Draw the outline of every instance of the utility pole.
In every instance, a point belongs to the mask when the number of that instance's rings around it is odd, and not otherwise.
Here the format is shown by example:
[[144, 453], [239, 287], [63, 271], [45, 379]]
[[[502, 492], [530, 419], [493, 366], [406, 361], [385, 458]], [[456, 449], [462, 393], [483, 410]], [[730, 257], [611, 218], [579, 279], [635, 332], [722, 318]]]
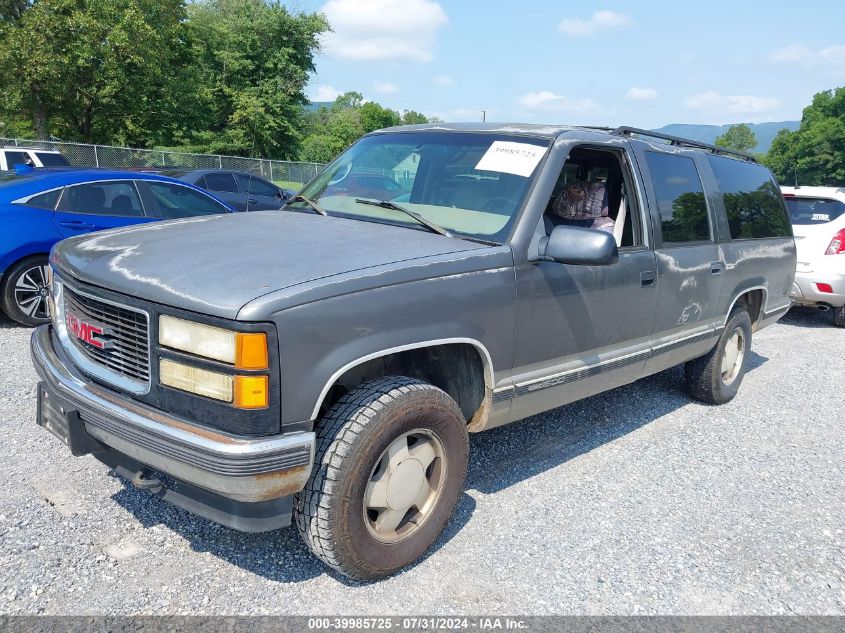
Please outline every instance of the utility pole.
[[483, 110], [481, 111], [482, 115], [482, 122], [486, 122], [486, 110]]

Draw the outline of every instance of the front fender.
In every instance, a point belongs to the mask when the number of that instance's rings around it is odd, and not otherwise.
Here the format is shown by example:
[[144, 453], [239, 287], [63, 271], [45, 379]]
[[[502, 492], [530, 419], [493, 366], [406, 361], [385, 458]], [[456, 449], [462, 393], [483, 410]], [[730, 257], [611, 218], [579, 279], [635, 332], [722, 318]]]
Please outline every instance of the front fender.
[[356, 365], [389, 353], [438, 344], [469, 343], [479, 350], [485, 369], [485, 381], [489, 390], [509, 376], [513, 360], [513, 336], [515, 321], [515, 289], [513, 267], [504, 267], [404, 283], [347, 294], [294, 307], [275, 315], [278, 330], [281, 373], [282, 425], [315, 420], [325, 396], [338, 377]]

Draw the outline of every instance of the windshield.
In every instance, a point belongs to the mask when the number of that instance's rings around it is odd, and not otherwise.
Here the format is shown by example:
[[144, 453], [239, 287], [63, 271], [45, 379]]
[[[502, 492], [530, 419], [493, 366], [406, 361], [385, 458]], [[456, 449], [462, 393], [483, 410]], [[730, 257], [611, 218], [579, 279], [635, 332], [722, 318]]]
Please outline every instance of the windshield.
[[825, 224], [840, 217], [845, 210], [845, 203], [837, 200], [818, 198], [802, 198], [791, 196], [785, 196], [786, 205], [793, 225], [812, 225]]
[[[394, 209], [359, 203], [356, 199], [390, 201], [455, 234], [493, 242], [504, 242], [550, 142], [546, 140], [507, 135], [445, 132], [415, 132], [373, 135], [360, 140], [332, 163], [303, 189], [300, 194], [319, 205], [331, 215], [396, 224], [420, 230], [427, 229], [407, 215]], [[288, 204], [292, 208], [308, 207], [301, 201]]]

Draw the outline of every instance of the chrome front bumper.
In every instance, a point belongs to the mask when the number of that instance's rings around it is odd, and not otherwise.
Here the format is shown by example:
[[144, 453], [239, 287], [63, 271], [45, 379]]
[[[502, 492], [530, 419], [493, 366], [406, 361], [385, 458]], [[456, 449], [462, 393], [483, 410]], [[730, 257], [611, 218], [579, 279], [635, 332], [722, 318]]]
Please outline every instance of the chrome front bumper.
[[[303, 432], [267, 437], [246, 437], [230, 435], [171, 416], [90, 381], [75, 368], [62, 348], [54, 344], [51, 326], [45, 324], [34, 331], [31, 342], [32, 359], [53, 415], [59, 418], [58, 424], [41, 424], [71, 446], [71, 439], [63, 436], [65, 427], [75, 426], [77, 438], [81, 432], [96, 441], [82, 440], [81, 445], [102, 445], [146, 466], [220, 496], [239, 502], [264, 502], [292, 495], [302, 489], [309, 478], [314, 457], [315, 433]], [[78, 448], [73, 454], [98, 451]]]

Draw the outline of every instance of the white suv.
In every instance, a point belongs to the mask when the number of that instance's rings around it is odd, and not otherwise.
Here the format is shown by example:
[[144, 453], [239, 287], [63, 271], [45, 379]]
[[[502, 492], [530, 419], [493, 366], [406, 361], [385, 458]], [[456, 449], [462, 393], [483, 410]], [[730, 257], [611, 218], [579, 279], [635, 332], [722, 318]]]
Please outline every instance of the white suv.
[[0, 170], [13, 170], [16, 164], [26, 165], [34, 167], [60, 167], [69, 166], [69, 162], [59, 151], [46, 149], [21, 147], [15, 146], [8, 146], [4, 147], [0, 147]]
[[795, 303], [833, 310], [834, 324], [845, 328], [845, 187], [781, 187], [789, 211], [797, 248], [797, 265], [795, 281], [791, 295]]

